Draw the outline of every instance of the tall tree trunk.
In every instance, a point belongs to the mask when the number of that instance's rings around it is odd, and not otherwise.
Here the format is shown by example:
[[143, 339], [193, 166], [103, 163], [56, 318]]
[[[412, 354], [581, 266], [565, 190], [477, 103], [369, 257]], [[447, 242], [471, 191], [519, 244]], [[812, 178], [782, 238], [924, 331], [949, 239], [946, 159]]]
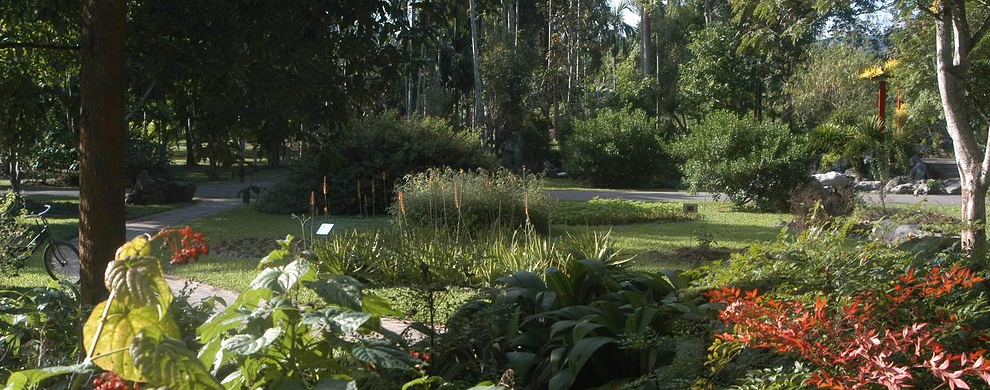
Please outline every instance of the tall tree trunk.
[[187, 117], [187, 125], [185, 129], [186, 151], [186, 166], [191, 167], [198, 165], [197, 159], [196, 157], [197, 153], [194, 132], [192, 119]]
[[706, 25], [712, 24], [714, 20], [714, 14], [713, 5], [714, 0], [704, 0], [704, 17]]
[[81, 301], [85, 304], [96, 304], [109, 294], [102, 280], [108, 262], [114, 258], [116, 249], [124, 243], [126, 238], [124, 196], [125, 187], [124, 150], [125, 126], [124, 118], [125, 88], [123, 71], [124, 65], [126, 0], [85, 0], [83, 4], [83, 21], [80, 54], [81, 69], [80, 74], [81, 124], [80, 145], [80, 218], [79, 231], [80, 253]]
[[470, 20], [472, 39], [472, 49], [475, 97], [475, 124], [483, 127], [482, 133], [485, 138], [485, 143], [489, 143], [490, 140], [485, 129], [485, 110], [482, 97], [483, 86], [480, 65], [480, 57], [477, 22], [476, 0], [470, 0], [469, 4], [470, 8]]
[[642, 74], [644, 78], [652, 76], [653, 72], [653, 66], [654, 56], [652, 37], [652, 23], [650, 15], [648, 2], [644, 1], [640, 6], [640, 29], [642, 64]]
[[971, 124], [967, 107], [966, 93], [969, 75], [968, 58], [973, 44], [965, 9], [965, 0], [944, 0], [937, 3], [936, 26], [936, 46], [937, 78], [947, 129], [953, 141], [955, 155], [959, 169], [962, 187], [962, 219], [965, 225], [961, 233], [961, 241], [963, 249], [977, 256], [986, 255], [986, 198], [988, 187], [988, 170], [990, 170], [990, 141], [985, 150], [981, 151]]

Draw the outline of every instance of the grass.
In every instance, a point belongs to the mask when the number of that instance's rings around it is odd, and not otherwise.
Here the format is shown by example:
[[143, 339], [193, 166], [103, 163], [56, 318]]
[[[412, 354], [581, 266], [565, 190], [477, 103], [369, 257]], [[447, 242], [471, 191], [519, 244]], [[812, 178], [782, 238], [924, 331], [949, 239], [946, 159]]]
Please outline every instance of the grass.
[[[39, 211], [35, 205], [40, 204], [49, 204], [53, 206], [52, 211], [47, 216], [52, 236], [59, 240], [71, 240], [77, 236], [79, 220], [78, 209], [78, 198], [34, 195], [26, 197], [29, 202], [30, 212], [35, 212]], [[52, 281], [46, 272], [42, 263], [43, 246], [27, 260], [24, 268], [17, 277], [0, 276], [0, 288], [15, 287], [33, 287], [46, 285]], [[190, 203], [142, 206], [126, 205], [126, 216], [128, 220], [163, 212], [189, 205]], [[37, 220], [22, 218], [18, 222], [34, 225]]]
[[700, 202], [697, 220], [672, 223], [647, 223], [617, 226], [554, 226], [552, 233], [556, 235], [575, 234], [590, 230], [601, 232], [611, 230], [611, 235], [617, 245], [626, 254], [636, 255], [632, 268], [650, 271], [662, 269], [688, 269], [698, 265], [674, 258], [665, 253], [679, 248], [697, 246], [699, 234], [706, 233], [711, 234], [715, 241], [712, 246], [741, 249], [756, 241], [766, 241], [774, 239], [781, 230], [781, 222], [788, 221], [792, 218], [789, 214], [761, 213], [735, 210], [728, 203], [716, 202]]
[[[263, 214], [253, 207], [247, 206], [237, 208], [226, 213], [212, 216], [193, 221], [188, 224], [197, 232], [201, 232], [212, 241], [217, 242], [229, 239], [249, 237], [266, 238], [274, 240], [283, 238], [287, 235], [302, 236], [304, 227], [300, 226], [300, 221], [291, 216]], [[257, 274], [257, 265], [260, 258], [222, 258], [211, 255], [205, 255], [197, 262], [179, 266], [165, 265], [166, 273], [182, 278], [192, 280], [235, 292], [241, 292], [247, 290], [251, 282]], [[330, 217], [328, 221], [321, 217], [316, 222], [316, 226], [324, 222], [334, 223], [336, 232], [352, 229], [371, 229], [384, 226], [389, 223], [387, 218], [368, 218]], [[308, 236], [313, 223], [311, 221], [305, 228]]]
[[683, 207], [682, 203], [664, 202], [632, 201], [617, 199], [602, 199], [597, 197], [587, 201], [559, 201], [551, 215], [551, 223], [566, 225], [623, 225], [636, 223], [657, 222], [677, 222], [691, 219], [695, 216], [683, 213]]

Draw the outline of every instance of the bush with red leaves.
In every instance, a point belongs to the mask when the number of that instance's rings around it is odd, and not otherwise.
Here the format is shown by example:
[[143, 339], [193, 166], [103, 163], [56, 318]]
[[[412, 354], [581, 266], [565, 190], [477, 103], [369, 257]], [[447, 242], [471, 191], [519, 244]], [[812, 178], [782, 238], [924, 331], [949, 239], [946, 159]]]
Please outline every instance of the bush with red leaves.
[[[712, 301], [728, 305], [719, 314], [720, 319], [733, 327], [732, 332], [718, 335], [720, 339], [795, 355], [819, 368], [806, 383], [825, 389], [863, 389], [879, 385], [891, 390], [913, 387], [930, 388], [918, 385], [934, 382], [940, 387], [969, 389], [968, 380], [980, 380], [990, 385], [990, 363], [986, 360], [984, 348], [990, 343], [990, 333], [971, 329], [953, 312], [939, 305], [937, 301], [961, 290], [970, 289], [984, 280], [971, 270], [956, 267], [949, 270], [933, 269], [925, 278], [918, 278], [913, 270], [902, 276], [886, 291], [865, 291], [852, 298], [852, 302], [838, 310], [821, 297], [812, 305], [788, 301], [777, 301], [750, 291], [727, 287], [707, 292], [706, 296]], [[965, 334], [950, 347], [943, 340]]]

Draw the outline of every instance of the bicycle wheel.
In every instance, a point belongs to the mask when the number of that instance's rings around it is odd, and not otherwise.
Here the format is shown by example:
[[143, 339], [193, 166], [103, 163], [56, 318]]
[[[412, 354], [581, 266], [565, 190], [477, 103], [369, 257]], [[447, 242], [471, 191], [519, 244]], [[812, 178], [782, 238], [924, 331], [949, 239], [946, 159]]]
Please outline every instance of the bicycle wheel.
[[44, 252], [44, 262], [46, 270], [53, 280], [64, 280], [74, 282], [78, 282], [79, 276], [79, 253], [76, 247], [66, 242], [57, 241], [48, 245]]

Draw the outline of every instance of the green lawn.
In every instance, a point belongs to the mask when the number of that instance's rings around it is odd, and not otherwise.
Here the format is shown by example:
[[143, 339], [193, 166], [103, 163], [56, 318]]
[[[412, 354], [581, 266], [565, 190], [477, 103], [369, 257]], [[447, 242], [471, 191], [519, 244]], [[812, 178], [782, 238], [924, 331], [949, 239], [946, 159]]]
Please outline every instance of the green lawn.
[[[52, 210], [47, 216], [52, 235], [59, 240], [70, 240], [76, 237], [78, 233], [78, 198], [43, 196], [27, 196], [30, 205], [41, 204], [49, 204], [53, 206]], [[45, 270], [41, 259], [44, 247], [42, 246], [28, 261], [17, 277], [0, 276], [0, 287], [32, 287], [46, 285], [51, 281]], [[126, 213], [127, 219], [133, 219], [182, 207], [190, 204], [188, 203], [181, 204], [142, 206], [126, 205]], [[37, 220], [21, 218], [20, 222], [34, 225]], [[31, 209], [30, 212], [38, 212], [38, 209]]]
[[[189, 223], [195, 231], [201, 232], [213, 242], [221, 242], [225, 240], [249, 237], [269, 238], [273, 242], [290, 234], [300, 239], [304, 233], [310, 237], [314, 224], [312, 220], [303, 227], [298, 220], [291, 216], [263, 214], [252, 207], [248, 206], [237, 208], [226, 213], [208, 217]], [[200, 258], [197, 262], [184, 265], [166, 265], [166, 273], [233, 291], [245, 291], [258, 272], [256, 268], [260, 258], [221, 258], [211, 255], [207, 255]], [[384, 226], [390, 222], [385, 217], [371, 218], [332, 217], [326, 218], [320, 217], [315, 222], [315, 226], [326, 222], [335, 224], [334, 231], [342, 231], [350, 229], [371, 229]]]
[[589, 227], [557, 226], [552, 227], [552, 234], [557, 235], [580, 233], [589, 229], [601, 232], [611, 230], [611, 234], [623, 253], [637, 255], [632, 267], [647, 270], [670, 269], [686, 269], [697, 265], [672, 258], [664, 252], [684, 247], [695, 247], [698, 242], [697, 238], [700, 233], [708, 233], [715, 241], [712, 246], [741, 249], [756, 241], [766, 241], [774, 239], [781, 232], [781, 223], [793, 219], [789, 214], [762, 213], [735, 210], [728, 203], [718, 202], [700, 202], [699, 207], [699, 218], [693, 221], [660, 223], [648, 223], [614, 226], [593, 226]]
[[[208, 167], [203, 165], [191, 167], [185, 166], [184, 161], [176, 162], [176, 179], [179, 180], [189, 181], [198, 184], [196, 185], [223, 183], [239, 181], [238, 177], [231, 177], [231, 169], [222, 170], [220, 180], [210, 181], [207, 172]], [[259, 180], [286, 173], [286, 169], [282, 168], [270, 168], [264, 167], [258, 172], [254, 172], [250, 167], [246, 167], [245, 183], [249, 183], [253, 180]]]

